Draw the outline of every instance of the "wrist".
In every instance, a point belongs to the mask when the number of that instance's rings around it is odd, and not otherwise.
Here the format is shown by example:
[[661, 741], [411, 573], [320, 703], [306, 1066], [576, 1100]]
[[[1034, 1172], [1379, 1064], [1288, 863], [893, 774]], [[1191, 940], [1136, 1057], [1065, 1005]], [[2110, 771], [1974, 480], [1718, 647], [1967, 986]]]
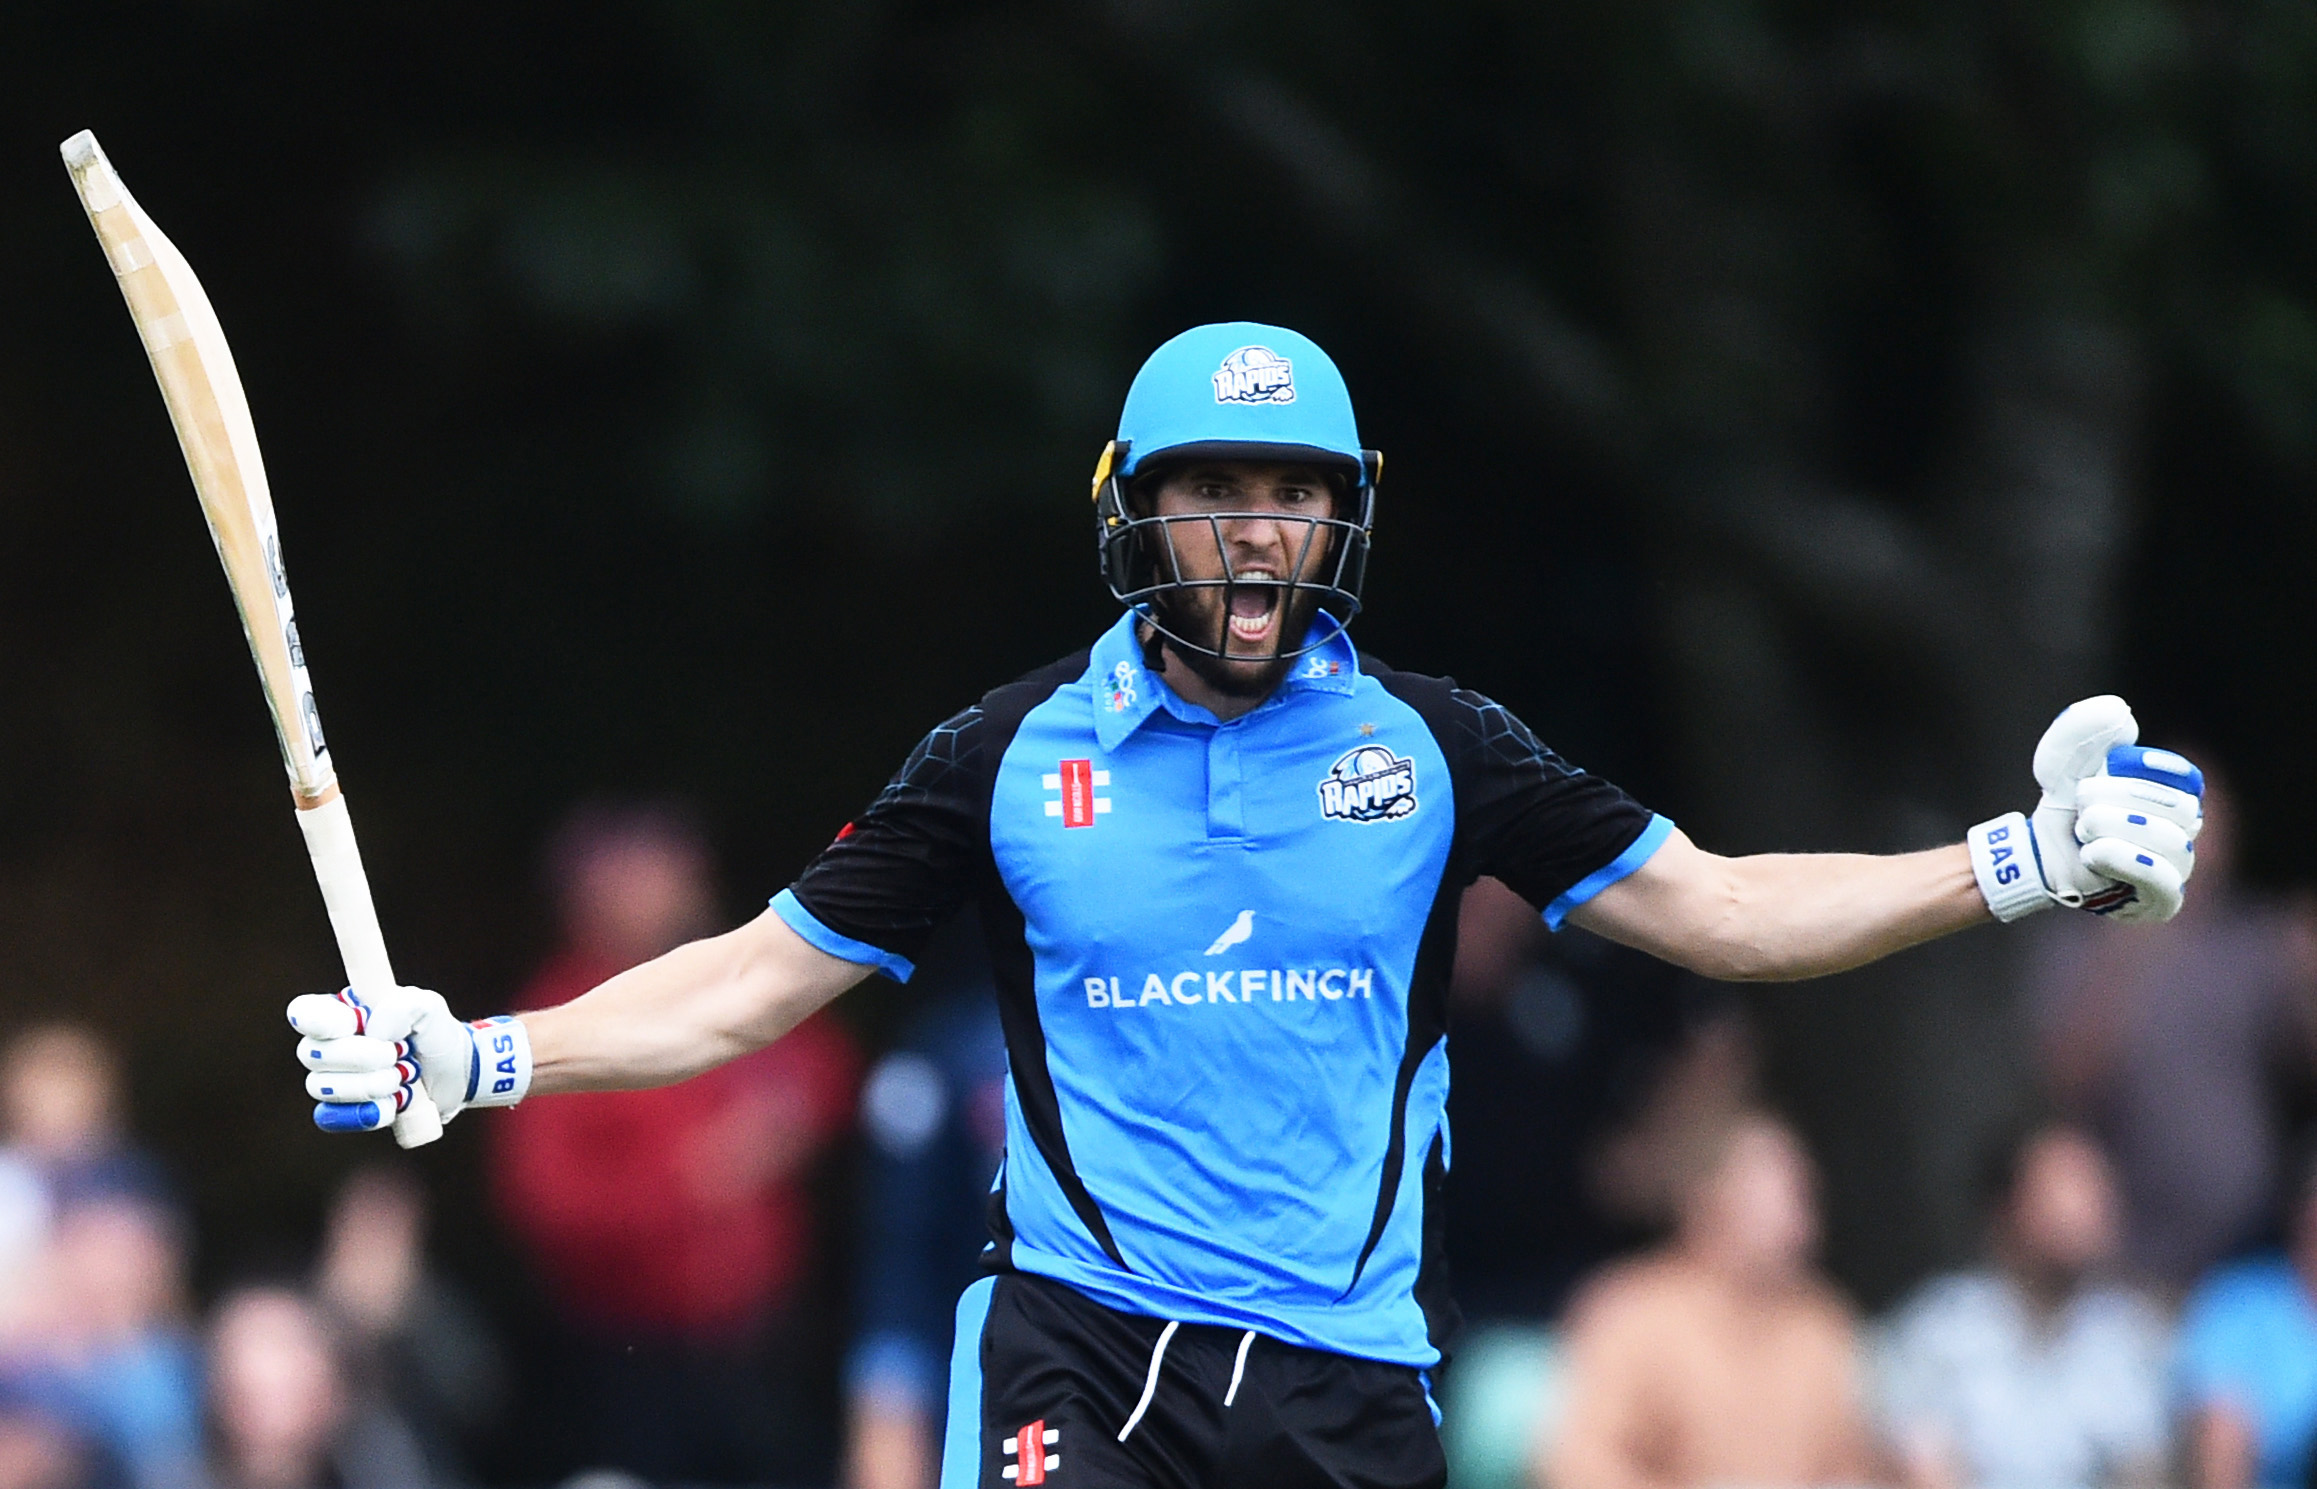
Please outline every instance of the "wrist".
[[521, 1101], [530, 1089], [534, 1067], [528, 1032], [521, 1020], [512, 1016], [496, 1016], [470, 1022], [466, 1027], [470, 1036], [471, 1056], [464, 1105], [472, 1107], [512, 1106]]
[[2000, 921], [2011, 922], [2050, 907], [2055, 901], [2039, 865], [2029, 823], [2024, 814], [2013, 812], [1973, 826], [1966, 836], [1974, 877], [1990, 912]]

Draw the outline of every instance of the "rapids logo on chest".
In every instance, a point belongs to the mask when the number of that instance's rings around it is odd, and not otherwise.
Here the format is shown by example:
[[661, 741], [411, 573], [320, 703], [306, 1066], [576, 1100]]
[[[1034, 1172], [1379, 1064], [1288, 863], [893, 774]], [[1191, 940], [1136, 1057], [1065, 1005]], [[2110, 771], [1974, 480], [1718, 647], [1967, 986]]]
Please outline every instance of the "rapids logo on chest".
[[1325, 819], [1363, 823], [1403, 819], [1418, 810], [1414, 762], [1383, 746], [1371, 744], [1355, 748], [1338, 759], [1317, 787]]

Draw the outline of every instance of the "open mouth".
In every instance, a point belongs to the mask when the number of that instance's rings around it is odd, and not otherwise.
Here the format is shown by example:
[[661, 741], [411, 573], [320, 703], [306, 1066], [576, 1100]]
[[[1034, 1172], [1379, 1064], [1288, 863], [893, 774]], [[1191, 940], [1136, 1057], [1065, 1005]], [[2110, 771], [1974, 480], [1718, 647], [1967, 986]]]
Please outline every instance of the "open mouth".
[[1262, 571], [1253, 571], [1237, 577], [1242, 581], [1230, 587], [1228, 627], [1231, 639], [1247, 642], [1261, 642], [1270, 638], [1275, 630], [1285, 591], [1275, 575]]

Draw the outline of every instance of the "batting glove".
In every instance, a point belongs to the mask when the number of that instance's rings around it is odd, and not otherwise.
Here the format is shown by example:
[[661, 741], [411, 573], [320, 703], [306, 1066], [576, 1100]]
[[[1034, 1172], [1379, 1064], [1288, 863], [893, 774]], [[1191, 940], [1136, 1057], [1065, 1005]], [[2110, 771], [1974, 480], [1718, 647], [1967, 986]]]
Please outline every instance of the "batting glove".
[[2193, 842], [2201, 828], [2202, 772], [2174, 752], [2138, 746], [2136, 720], [2122, 698], [2105, 695], [2074, 703], [2053, 721], [2036, 748], [2033, 771], [2044, 792], [2032, 818], [2016, 812], [1979, 824], [1966, 835], [1975, 876], [1992, 913], [2005, 922], [2063, 903], [2123, 922], [2161, 922], [2177, 915], [2194, 865]]
[[422, 1080], [445, 1123], [468, 1106], [513, 1106], [527, 1092], [533, 1068], [527, 1035], [519, 1019], [498, 1016], [470, 1023], [458, 1021], [438, 992], [398, 987], [390, 998], [368, 1003], [351, 992], [301, 995], [288, 1004], [288, 1021], [301, 1036], [297, 1059], [307, 1071], [306, 1090], [317, 1102], [314, 1123], [328, 1132], [368, 1132], [388, 1126], [409, 1103], [413, 1084]]

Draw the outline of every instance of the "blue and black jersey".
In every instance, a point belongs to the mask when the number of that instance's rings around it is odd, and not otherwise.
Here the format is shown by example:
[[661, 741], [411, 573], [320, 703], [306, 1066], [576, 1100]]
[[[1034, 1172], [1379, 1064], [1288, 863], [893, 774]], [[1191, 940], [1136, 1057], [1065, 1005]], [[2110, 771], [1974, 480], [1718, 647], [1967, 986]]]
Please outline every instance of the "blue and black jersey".
[[1440, 1271], [1437, 1203], [1448, 1166], [1446, 1004], [1460, 894], [1478, 875], [1497, 876], [1558, 924], [1573, 909], [1646, 863], [1673, 828], [1615, 787], [1562, 761], [1503, 707], [1448, 680], [1391, 671], [1337, 640], [1304, 656], [1272, 697], [1225, 724], [1148, 673], [1130, 615], [1083, 653], [996, 690], [930, 733], [868, 810], [773, 903], [786, 922], [819, 949], [904, 979], [933, 929], [970, 898], [978, 902], [992, 956], [1008, 1053], [1007, 1156], [992, 1205], [998, 1267], [1043, 1274], [1121, 1311], [1258, 1332], [1291, 1343], [1424, 1368], [1454, 1324]]

